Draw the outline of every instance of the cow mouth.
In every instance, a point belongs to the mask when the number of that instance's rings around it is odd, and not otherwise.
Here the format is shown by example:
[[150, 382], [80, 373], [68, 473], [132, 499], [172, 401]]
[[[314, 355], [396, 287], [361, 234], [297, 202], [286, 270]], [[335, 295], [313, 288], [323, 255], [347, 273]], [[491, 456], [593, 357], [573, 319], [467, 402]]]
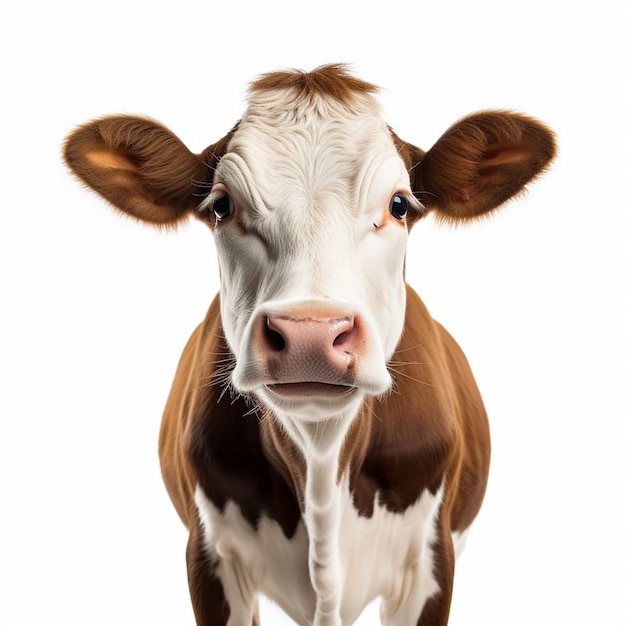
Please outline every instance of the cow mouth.
[[280, 396], [293, 398], [304, 397], [335, 397], [348, 395], [354, 391], [355, 387], [346, 385], [315, 382], [295, 382], [293, 383], [278, 383], [265, 385], [268, 390]]

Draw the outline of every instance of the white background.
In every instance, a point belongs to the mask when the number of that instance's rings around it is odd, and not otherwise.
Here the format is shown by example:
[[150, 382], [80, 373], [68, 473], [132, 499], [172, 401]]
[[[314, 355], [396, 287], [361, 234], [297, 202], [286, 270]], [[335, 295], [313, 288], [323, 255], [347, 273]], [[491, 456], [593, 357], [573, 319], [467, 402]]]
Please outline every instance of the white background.
[[[76, 1], [5, 3], [0, 15], [2, 207], [1, 233], [1, 396], [0, 625], [192, 624], [184, 564], [185, 532], [162, 486], [156, 452], [160, 415], [182, 347], [217, 289], [217, 269], [210, 232], [196, 222], [167, 235], [119, 217], [66, 174], [59, 157], [62, 139], [77, 123], [112, 112], [144, 113], [163, 121], [197, 153], [227, 132], [243, 110], [246, 84], [260, 73], [286, 67], [309, 69], [326, 62], [350, 62], [358, 75], [381, 86], [386, 119], [403, 138], [427, 149], [458, 117], [483, 108], [513, 108], [540, 117], [559, 133], [560, 156], [549, 174], [494, 218], [456, 231], [425, 222], [412, 233], [407, 275], [433, 313], [458, 339], [471, 361], [491, 417], [494, 452], [489, 494], [457, 570], [451, 625], [625, 625], [625, 555], [624, 248], [624, 66], [623, 23], [618, 2], [419, 2], [190, 2]], [[264, 605], [265, 626], [289, 623]], [[376, 624], [376, 610], [370, 610], [358, 624]]]

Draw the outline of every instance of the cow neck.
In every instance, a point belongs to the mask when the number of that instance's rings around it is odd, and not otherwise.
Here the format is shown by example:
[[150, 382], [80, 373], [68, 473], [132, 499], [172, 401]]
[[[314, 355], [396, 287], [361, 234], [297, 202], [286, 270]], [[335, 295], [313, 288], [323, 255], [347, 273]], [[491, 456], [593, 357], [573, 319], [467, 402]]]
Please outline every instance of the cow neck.
[[291, 419], [279, 420], [275, 415], [268, 413], [261, 422], [261, 437], [266, 457], [287, 483], [292, 486], [300, 504], [301, 510], [305, 510], [309, 496], [313, 498], [323, 497], [321, 493], [307, 491], [307, 489], [320, 489], [323, 482], [328, 490], [333, 483], [337, 490], [347, 472], [351, 475], [360, 468], [366, 453], [370, 438], [371, 430], [369, 401], [365, 400], [354, 419], [342, 417], [316, 423], [305, 423]]
[[279, 423], [276, 418], [266, 419], [274, 450], [279, 453], [283, 463], [283, 471], [287, 471], [297, 493], [309, 540], [309, 571], [312, 585], [316, 592], [316, 615], [335, 616], [338, 624], [343, 584], [339, 547], [340, 526], [343, 507], [343, 477], [349, 467], [354, 454], [363, 455], [367, 445], [367, 422], [360, 411], [355, 417], [343, 415], [320, 422], [306, 422], [283, 416]]

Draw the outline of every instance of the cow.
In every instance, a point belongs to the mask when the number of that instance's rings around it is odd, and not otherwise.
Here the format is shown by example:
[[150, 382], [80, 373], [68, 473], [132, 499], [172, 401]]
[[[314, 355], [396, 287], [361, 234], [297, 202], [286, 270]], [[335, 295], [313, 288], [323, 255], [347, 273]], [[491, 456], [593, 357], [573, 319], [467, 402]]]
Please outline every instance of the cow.
[[352, 625], [367, 604], [379, 597], [381, 622], [388, 626], [442, 626], [448, 623], [455, 563], [485, 495], [490, 459], [490, 434], [483, 402], [464, 354], [448, 332], [432, 318], [416, 293], [405, 283], [405, 256], [409, 231], [426, 215], [456, 225], [484, 216], [517, 195], [548, 166], [557, 151], [554, 133], [539, 121], [511, 111], [483, 111], [456, 121], [427, 152], [399, 138], [383, 120], [374, 85], [353, 76], [345, 65], [326, 65], [309, 73], [293, 70], [263, 74], [250, 85], [245, 113], [226, 136], [196, 155], [163, 125], [142, 116], [108, 116], [80, 126], [66, 140], [63, 157], [73, 173], [121, 212], [160, 227], [173, 227], [193, 215], [213, 232], [219, 265], [220, 290], [184, 349], [164, 412], [158, 445], [163, 478], [174, 506], [189, 532], [186, 554], [189, 590], [197, 624], [207, 626], [259, 625], [258, 595], [270, 597], [298, 624], [320, 626]]

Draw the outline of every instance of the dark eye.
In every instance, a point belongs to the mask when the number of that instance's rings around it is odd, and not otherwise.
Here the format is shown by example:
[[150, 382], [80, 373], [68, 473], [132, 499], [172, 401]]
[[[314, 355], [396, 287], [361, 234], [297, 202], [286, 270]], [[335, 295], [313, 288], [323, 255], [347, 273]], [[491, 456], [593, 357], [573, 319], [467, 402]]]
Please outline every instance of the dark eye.
[[221, 221], [227, 218], [234, 213], [235, 208], [232, 200], [229, 195], [224, 195], [213, 202], [212, 209], [217, 221]]
[[389, 206], [389, 210], [392, 216], [398, 220], [402, 220], [406, 215], [408, 211], [409, 204], [407, 198], [402, 194], [397, 193], [392, 196]]

